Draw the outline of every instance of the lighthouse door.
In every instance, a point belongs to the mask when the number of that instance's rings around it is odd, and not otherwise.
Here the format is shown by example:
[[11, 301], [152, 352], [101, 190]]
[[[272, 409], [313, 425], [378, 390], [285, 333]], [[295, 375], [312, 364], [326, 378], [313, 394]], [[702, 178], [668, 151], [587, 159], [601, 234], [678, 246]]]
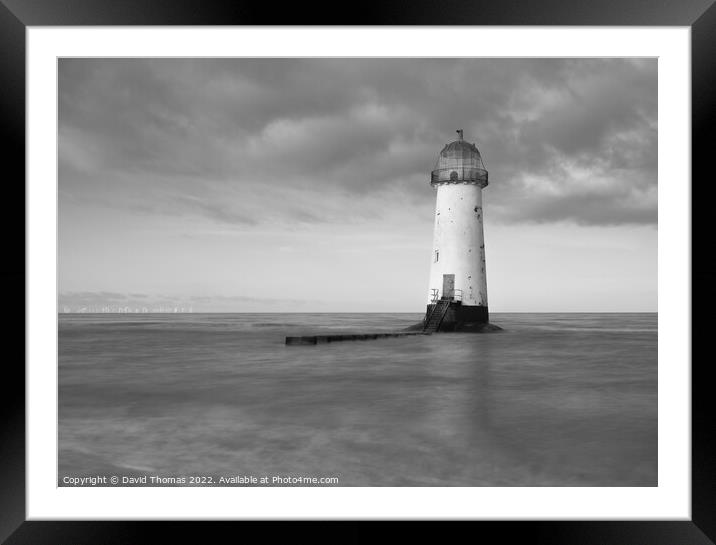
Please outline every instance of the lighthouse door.
[[455, 274], [443, 274], [443, 281], [442, 298], [452, 300], [454, 297], [454, 292]]

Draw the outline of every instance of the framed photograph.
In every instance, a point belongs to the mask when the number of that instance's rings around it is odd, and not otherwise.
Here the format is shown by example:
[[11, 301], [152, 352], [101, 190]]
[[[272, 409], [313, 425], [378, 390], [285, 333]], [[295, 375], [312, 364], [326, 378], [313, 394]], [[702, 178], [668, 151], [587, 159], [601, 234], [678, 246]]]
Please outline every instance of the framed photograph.
[[[501, 537], [549, 543], [713, 543], [713, 435], [703, 360], [692, 357], [692, 333], [710, 322], [697, 312], [712, 308], [711, 265], [690, 248], [712, 231], [697, 209], [709, 200], [709, 184], [696, 184], [713, 128], [713, 41], [716, 12], [709, 1], [613, 12], [559, 3], [534, 15], [486, 4], [463, 6], [451, 13], [426, 5], [365, 21], [323, 21], [288, 12], [247, 19], [234, 4], [199, 8], [188, 2], [126, 11], [114, 2], [78, 2], [59, 14], [50, 2], [6, 3], [1, 10], [7, 158], [17, 166], [11, 197], [25, 201], [25, 241], [10, 241], [26, 265], [7, 280], [25, 286], [24, 367], [14, 361], [14, 391], [8, 395], [3, 459], [5, 516], [0, 536], [9, 543], [150, 542], [143, 521], [163, 520], [161, 533], [195, 541], [208, 529], [175, 525], [179, 521], [360, 521], [357, 533], [370, 521], [471, 521]], [[701, 281], [704, 294], [691, 308], [691, 292]], [[21, 336], [16, 322], [8, 340]]]

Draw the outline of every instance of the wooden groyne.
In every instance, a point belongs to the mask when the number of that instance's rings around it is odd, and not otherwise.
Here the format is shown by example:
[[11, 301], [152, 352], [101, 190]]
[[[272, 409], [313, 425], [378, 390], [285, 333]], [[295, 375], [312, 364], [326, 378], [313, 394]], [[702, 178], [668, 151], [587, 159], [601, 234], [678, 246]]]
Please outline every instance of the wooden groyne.
[[312, 345], [343, 341], [370, 340], [382, 338], [399, 337], [407, 336], [422, 335], [423, 331], [408, 331], [406, 332], [376, 333], [360, 334], [345, 334], [325, 335], [303, 336], [288, 336], [285, 340], [285, 345]]

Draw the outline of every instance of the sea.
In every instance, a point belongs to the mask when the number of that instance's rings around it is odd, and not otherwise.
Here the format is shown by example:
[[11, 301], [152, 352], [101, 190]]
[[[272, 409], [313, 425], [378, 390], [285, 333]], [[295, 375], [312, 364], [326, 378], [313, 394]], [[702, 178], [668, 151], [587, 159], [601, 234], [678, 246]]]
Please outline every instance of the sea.
[[445, 333], [301, 346], [285, 346], [285, 336], [396, 331], [417, 323], [424, 317], [418, 313], [272, 314], [59, 314], [59, 427], [58, 486], [577, 486], [657, 486], [657, 314], [562, 314], [492, 313], [490, 320], [504, 330], [494, 333]]

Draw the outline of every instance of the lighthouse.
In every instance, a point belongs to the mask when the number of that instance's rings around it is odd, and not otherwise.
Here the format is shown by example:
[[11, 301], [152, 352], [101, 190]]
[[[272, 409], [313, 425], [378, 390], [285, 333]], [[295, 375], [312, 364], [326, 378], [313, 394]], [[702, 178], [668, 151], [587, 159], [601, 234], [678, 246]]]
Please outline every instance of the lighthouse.
[[463, 140], [463, 131], [458, 129], [458, 139], [444, 146], [438, 157], [431, 175], [430, 185], [436, 190], [436, 201], [427, 311], [423, 324], [425, 332], [444, 331], [483, 331], [488, 323], [488, 307], [484, 235], [482, 190], [488, 185], [488, 174], [476, 145]]

